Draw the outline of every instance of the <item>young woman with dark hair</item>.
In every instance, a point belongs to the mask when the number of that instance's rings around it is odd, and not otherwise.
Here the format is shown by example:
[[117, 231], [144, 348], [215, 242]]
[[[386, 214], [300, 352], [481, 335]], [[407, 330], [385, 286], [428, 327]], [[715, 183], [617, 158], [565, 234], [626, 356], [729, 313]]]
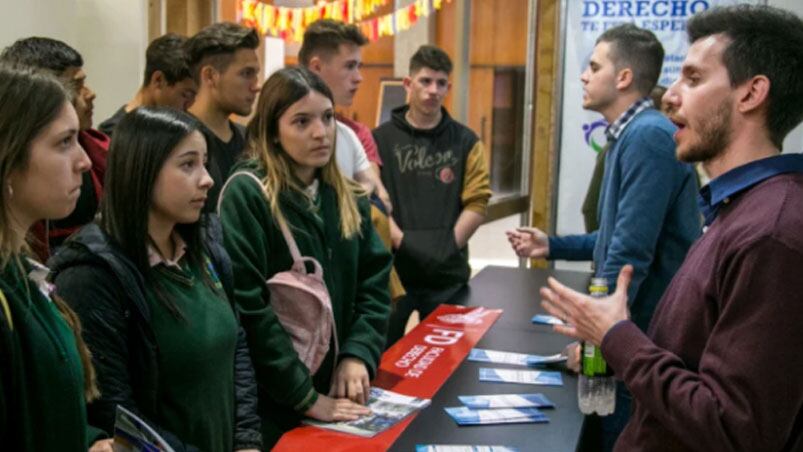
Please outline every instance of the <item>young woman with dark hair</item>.
[[[102, 432], [88, 427], [85, 403], [98, 396], [88, 350], [81, 339], [79, 323], [74, 313], [59, 299], [53, 296], [46, 280], [47, 269], [33, 260], [26, 244], [26, 235], [33, 224], [41, 220], [65, 218], [74, 209], [80, 192], [82, 174], [90, 168], [90, 161], [77, 142], [78, 118], [63, 87], [52, 77], [26, 69], [0, 64], [0, 230], [0, 443], [5, 450], [46, 451], [50, 450], [85, 451]], [[93, 450], [111, 450], [108, 440], [93, 445]]]
[[94, 356], [101, 396], [88, 407], [90, 420], [109, 432], [114, 426], [116, 405], [121, 405], [147, 419], [175, 450], [230, 451], [260, 449], [259, 419], [256, 414], [256, 385], [246, 343], [232, 304], [231, 264], [221, 242], [219, 222], [200, 214], [213, 183], [205, 166], [208, 151], [197, 121], [185, 113], [168, 109], [139, 108], [127, 114], [119, 123], [111, 147], [100, 220], [81, 229], [51, 260], [57, 293], [73, 307], [84, 323], [84, 336]]
[[[316, 75], [303, 68], [289, 68], [275, 72], [263, 86], [256, 113], [248, 128], [250, 160], [240, 163], [222, 191], [219, 212], [224, 226], [226, 247], [232, 257], [236, 298], [248, 336], [260, 391], [260, 414], [263, 419], [263, 437], [267, 446], [272, 446], [283, 432], [297, 425], [303, 415], [325, 421], [354, 419], [369, 412], [364, 404], [383, 349], [390, 307], [388, 284], [391, 258], [372, 227], [368, 199], [357, 185], [341, 176], [334, 158], [335, 124], [332, 96], [328, 88]], [[287, 325], [281, 324], [265, 281], [278, 273], [290, 270], [294, 260], [282, 231], [283, 226], [290, 231], [302, 256], [315, 258], [322, 268], [324, 282], [330, 298], [334, 329], [328, 351], [318, 367], [311, 369], [299, 356]], [[324, 325], [324, 319], [301, 319], [300, 324]]]

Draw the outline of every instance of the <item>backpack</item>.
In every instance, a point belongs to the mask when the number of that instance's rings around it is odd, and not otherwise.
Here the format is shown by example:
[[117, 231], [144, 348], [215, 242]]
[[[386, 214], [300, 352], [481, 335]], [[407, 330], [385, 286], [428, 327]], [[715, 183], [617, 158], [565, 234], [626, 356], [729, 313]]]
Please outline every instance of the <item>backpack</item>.
[[[293, 236], [286, 222], [278, 222], [294, 263], [290, 269], [276, 274], [265, 282], [270, 294], [270, 305], [282, 326], [290, 338], [299, 358], [306, 366], [311, 374], [315, 374], [320, 367], [329, 350], [332, 338], [334, 338], [334, 353], [338, 355], [338, 342], [331, 301], [323, 276], [323, 269], [319, 262], [314, 258], [301, 255]], [[225, 189], [232, 180], [239, 175], [249, 176], [262, 188], [262, 183], [253, 173], [240, 171], [231, 175], [222, 189], [218, 203], [218, 214]], [[311, 273], [307, 272], [306, 263], [310, 263], [313, 269]]]

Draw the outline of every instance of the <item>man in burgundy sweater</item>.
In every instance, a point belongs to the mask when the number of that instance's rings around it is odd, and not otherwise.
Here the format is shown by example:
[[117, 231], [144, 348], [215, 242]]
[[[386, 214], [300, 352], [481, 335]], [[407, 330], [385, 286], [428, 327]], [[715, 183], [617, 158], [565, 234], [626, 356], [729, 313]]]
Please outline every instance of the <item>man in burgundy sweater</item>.
[[794, 14], [770, 7], [743, 5], [709, 10], [690, 19], [687, 29], [691, 45], [680, 75], [663, 99], [671, 107], [670, 117], [676, 124], [677, 157], [686, 162], [701, 162], [713, 181], [701, 190], [699, 200], [705, 219], [705, 233], [694, 245], [660, 301], [646, 335], [628, 319], [626, 295], [633, 267], [627, 265], [620, 273], [615, 293], [606, 299], [594, 300], [551, 279], [541, 293], [546, 311], [566, 320], [568, 326], [556, 326], [555, 331], [600, 345], [604, 357], [634, 395], [634, 413], [615, 446], [618, 451], [738, 450], [753, 451], [803, 451], [803, 276], [803, 154], [779, 155], [784, 138], [803, 118], [803, 21]]

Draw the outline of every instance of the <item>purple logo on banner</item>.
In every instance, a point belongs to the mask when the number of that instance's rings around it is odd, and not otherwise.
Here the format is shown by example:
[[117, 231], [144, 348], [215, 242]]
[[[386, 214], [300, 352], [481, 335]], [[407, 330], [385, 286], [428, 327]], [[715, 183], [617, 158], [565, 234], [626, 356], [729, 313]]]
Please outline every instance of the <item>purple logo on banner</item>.
[[603, 148], [607, 140], [604, 135], [604, 130], [608, 125], [607, 121], [601, 119], [596, 121], [582, 125], [582, 129], [584, 133], [584, 139], [587, 145], [592, 148], [593, 151], [599, 153]]

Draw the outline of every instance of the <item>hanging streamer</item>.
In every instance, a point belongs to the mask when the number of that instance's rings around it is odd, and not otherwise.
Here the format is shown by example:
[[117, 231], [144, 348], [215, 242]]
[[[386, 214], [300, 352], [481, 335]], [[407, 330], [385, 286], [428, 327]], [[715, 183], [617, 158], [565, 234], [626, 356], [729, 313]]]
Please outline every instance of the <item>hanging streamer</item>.
[[372, 42], [386, 36], [391, 36], [408, 30], [422, 17], [427, 17], [434, 11], [440, 10], [445, 2], [450, 4], [451, 0], [418, 0], [391, 13], [368, 19], [370, 15], [380, 8], [388, 4], [390, 0], [339, 0], [320, 4], [310, 7], [300, 8], [277, 7], [257, 0], [240, 0], [237, 6], [237, 15], [239, 23], [256, 29], [263, 35], [270, 35], [290, 41], [301, 42], [307, 27], [314, 22], [321, 19], [329, 19], [356, 24], [363, 34]]

